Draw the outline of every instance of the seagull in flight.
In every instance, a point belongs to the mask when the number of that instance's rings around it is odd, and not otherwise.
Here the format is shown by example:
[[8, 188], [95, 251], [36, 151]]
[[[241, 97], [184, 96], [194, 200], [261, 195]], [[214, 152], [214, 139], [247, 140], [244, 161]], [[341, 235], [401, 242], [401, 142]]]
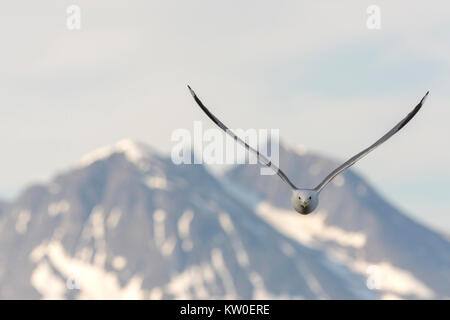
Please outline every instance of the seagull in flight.
[[351, 166], [363, 157], [390, 138], [404, 127], [417, 113], [421, 108], [429, 93], [428, 91], [421, 100], [410, 113], [395, 126], [378, 140], [368, 147], [349, 159], [330, 173], [322, 182], [313, 189], [301, 188], [297, 188], [284, 173], [284, 172], [258, 151], [254, 149], [236, 135], [225, 125], [208, 110], [189, 85], [188, 87], [194, 99], [199, 106], [212, 121], [229, 135], [237, 142], [242, 145], [248, 150], [250, 150], [256, 154], [259, 162], [264, 165], [272, 169], [292, 190], [291, 204], [296, 211], [301, 214], [306, 215], [314, 211], [319, 203], [319, 195], [323, 188], [339, 174]]

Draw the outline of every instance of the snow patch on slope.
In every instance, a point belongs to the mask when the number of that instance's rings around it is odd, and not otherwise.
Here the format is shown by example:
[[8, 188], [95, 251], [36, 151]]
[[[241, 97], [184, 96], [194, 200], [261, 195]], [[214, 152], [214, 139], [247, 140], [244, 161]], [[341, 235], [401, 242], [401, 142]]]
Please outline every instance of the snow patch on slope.
[[235, 233], [235, 229], [231, 219], [229, 215], [225, 212], [221, 212], [219, 215], [219, 222], [222, 228], [229, 236], [231, 243], [236, 255], [238, 262], [241, 266], [245, 268], [249, 266], [249, 260], [248, 255], [240, 239], [238, 234]]
[[110, 213], [106, 221], [109, 229], [115, 229], [117, 226], [120, 220], [122, 213], [121, 209], [119, 208], [113, 208]]
[[212, 264], [217, 273], [220, 277], [222, 281], [225, 291], [224, 295], [225, 299], [235, 299], [238, 297], [236, 291], [233, 281], [233, 279], [225, 263], [222, 252], [219, 248], [214, 248], [211, 253], [211, 258]]
[[83, 156], [80, 163], [80, 167], [87, 167], [95, 162], [109, 158], [112, 154], [119, 153], [124, 154], [127, 160], [141, 167], [144, 165], [143, 161], [151, 154], [151, 150], [148, 146], [141, 144], [129, 139], [123, 139], [112, 145], [100, 148]]
[[48, 205], [48, 212], [50, 216], [56, 216], [62, 213], [67, 213], [70, 209], [70, 204], [69, 202], [65, 200], [60, 200], [62, 201], [52, 203]]
[[[35, 289], [46, 299], [63, 299], [69, 290], [79, 290], [78, 298], [83, 299], [143, 299], [147, 297], [149, 293], [142, 289], [142, 278], [136, 275], [123, 287], [120, 284], [118, 275], [114, 272], [106, 271], [104, 267], [81, 260], [70, 256], [59, 241], [52, 241], [47, 244], [42, 244], [34, 249], [29, 258], [38, 263], [31, 276], [31, 282]], [[52, 267], [58, 272], [53, 272]]]
[[23, 234], [27, 231], [28, 225], [29, 222], [31, 218], [31, 214], [29, 210], [23, 210], [19, 212], [16, 223], [15, 228], [17, 233], [22, 234]]
[[182, 249], [187, 252], [192, 250], [193, 248], [193, 243], [190, 237], [190, 226], [192, 221], [194, 217], [194, 212], [190, 210], [186, 210], [179, 219], [177, 224], [178, 230], [178, 234], [182, 241]]
[[[380, 293], [382, 298], [402, 298], [410, 295], [425, 299], [431, 299], [434, 295], [433, 291], [407, 271], [394, 266], [387, 262], [381, 262], [376, 264], [370, 263], [362, 259], [350, 254], [348, 249], [359, 249], [364, 247], [366, 240], [365, 233], [351, 232], [346, 231], [334, 226], [329, 226], [324, 223], [326, 213], [322, 211], [312, 215], [305, 216], [301, 218], [290, 210], [286, 210], [272, 206], [267, 202], [261, 202], [256, 209], [257, 214], [263, 218], [281, 233], [304, 245], [317, 249], [324, 250], [331, 259], [339, 262], [347, 266], [353, 271], [366, 277], [367, 281], [367, 287]], [[340, 248], [325, 246], [329, 242], [333, 242], [339, 245]], [[284, 248], [282, 246], [282, 251], [287, 255], [290, 251], [288, 247]]]
[[314, 245], [316, 241], [332, 241], [342, 246], [347, 247], [361, 248], [365, 245], [366, 237], [364, 233], [352, 232], [346, 231], [334, 226], [329, 226], [325, 224], [326, 212], [320, 211], [315, 214], [306, 216], [299, 220], [299, 215], [290, 210], [285, 210], [274, 207], [267, 202], [263, 202], [255, 209], [259, 215], [278, 229], [282, 229], [284, 234], [286, 234], [303, 244], [306, 244], [310, 246]]
[[[165, 287], [168, 294], [173, 295], [175, 299], [208, 299], [215, 298], [208, 295], [209, 290], [207, 288], [210, 286], [215, 286], [215, 282], [216, 280], [214, 272], [210, 264], [204, 263], [205, 264], [191, 266], [173, 277]], [[154, 288], [151, 295], [153, 299], [161, 299], [163, 291], [158, 288], [156, 293]]]
[[55, 274], [48, 263], [45, 261], [41, 261], [31, 275], [30, 281], [33, 287], [42, 295], [42, 299], [47, 300], [59, 300], [64, 299], [66, 288], [64, 281]]
[[161, 176], [151, 176], [146, 178], [145, 183], [150, 189], [155, 189], [166, 190], [168, 189], [168, 185], [167, 180], [165, 177]]
[[273, 300], [282, 299], [280, 300], [288, 299], [292, 300], [293, 299], [299, 299], [302, 297], [295, 297], [287, 295], [275, 295], [269, 292], [265, 287], [263, 278], [256, 272], [251, 272], [249, 278], [250, 281], [253, 286], [253, 295], [252, 299], [257, 300]]

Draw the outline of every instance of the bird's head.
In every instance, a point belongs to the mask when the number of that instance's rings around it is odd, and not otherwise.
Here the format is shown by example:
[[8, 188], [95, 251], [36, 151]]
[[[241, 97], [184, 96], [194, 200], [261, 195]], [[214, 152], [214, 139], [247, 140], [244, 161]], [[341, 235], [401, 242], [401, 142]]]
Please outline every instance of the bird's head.
[[304, 189], [306, 190], [295, 190], [292, 195], [291, 202], [294, 208], [297, 212], [305, 215], [311, 213], [317, 207], [318, 203], [318, 193], [314, 190]]

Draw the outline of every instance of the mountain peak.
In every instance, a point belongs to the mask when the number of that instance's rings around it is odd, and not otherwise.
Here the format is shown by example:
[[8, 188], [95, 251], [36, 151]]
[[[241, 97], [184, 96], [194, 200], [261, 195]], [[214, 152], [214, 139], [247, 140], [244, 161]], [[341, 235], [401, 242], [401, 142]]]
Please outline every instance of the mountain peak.
[[131, 139], [122, 139], [117, 142], [111, 145], [105, 146], [97, 149], [85, 155], [81, 158], [80, 165], [84, 167], [88, 166], [97, 161], [109, 158], [112, 154], [124, 154], [127, 159], [131, 162], [137, 164], [155, 152], [148, 146], [142, 143], [135, 141]]

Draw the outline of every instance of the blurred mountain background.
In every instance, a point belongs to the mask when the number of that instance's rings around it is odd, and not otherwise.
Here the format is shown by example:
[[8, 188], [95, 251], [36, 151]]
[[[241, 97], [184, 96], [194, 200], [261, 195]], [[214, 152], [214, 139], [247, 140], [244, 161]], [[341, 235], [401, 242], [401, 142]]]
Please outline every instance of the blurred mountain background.
[[[202, 165], [176, 165], [150, 147], [130, 140], [122, 140], [113, 145], [99, 149], [85, 156], [78, 164], [59, 174], [48, 183], [28, 187], [15, 200], [0, 204], [0, 298], [87, 299], [203, 299], [218, 298], [269, 299], [273, 298], [316, 299], [435, 299], [450, 298], [450, 240], [408, 217], [395, 207], [352, 169], [345, 171], [323, 190], [319, 211], [307, 216], [299, 215], [290, 209], [290, 192], [277, 176], [260, 176], [258, 165], [244, 165], [235, 167], [222, 176], [213, 175]], [[338, 163], [325, 157], [283, 146], [280, 152], [281, 166], [294, 181], [312, 187]]]
[[[450, 136], [450, 54], [450, 2], [444, 0], [416, 1], [311, 1], [285, 0], [221, 1], [199, 0], [184, 1], [134, 0], [126, 1], [18, 0], [2, 3], [0, 67], [0, 221], [0, 298], [154, 298], [362, 298], [386, 299], [393, 298], [449, 298], [450, 154], [445, 146]], [[185, 85], [190, 84], [210, 109], [231, 128], [278, 129], [285, 144], [280, 153], [281, 165], [298, 185], [313, 186], [338, 162], [328, 156], [345, 159], [366, 147], [403, 118], [429, 89], [430, 97], [415, 119], [390, 142], [335, 179], [322, 193], [320, 208], [313, 215], [301, 216], [290, 210], [289, 189], [275, 176], [259, 176], [259, 166], [236, 166], [225, 172], [209, 166], [175, 166], [166, 155], [172, 152], [176, 130], [192, 131], [193, 122], [200, 120], [205, 132], [214, 126], [196, 106]], [[96, 150], [75, 166], [67, 167], [89, 151]], [[379, 21], [379, 30], [368, 27], [373, 18]], [[133, 141], [149, 141], [150, 147]], [[69, 27], [76, 19], [80, 28]], [[132, 138], [115, 143], [124, 136]]]

